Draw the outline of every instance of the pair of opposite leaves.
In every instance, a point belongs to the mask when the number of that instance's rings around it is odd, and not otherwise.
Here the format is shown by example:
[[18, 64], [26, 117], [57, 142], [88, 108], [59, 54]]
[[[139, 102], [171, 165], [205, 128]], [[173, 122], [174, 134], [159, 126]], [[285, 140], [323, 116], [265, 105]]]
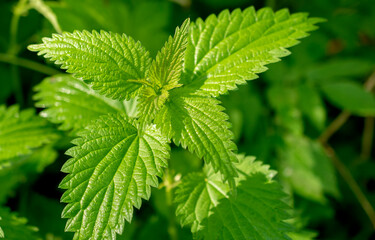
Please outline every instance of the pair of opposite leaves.
[[[68, 100], [50, 97], [50, 102], [44, 99], [43, 90], [39, 95], [43, 106], [51, 107], [44, 112], [52, 121], [79, 129], [85, 128], [74, 142], [76, 146], [67, 151], [72, 157], [64, 166], [62, 171], [69, 173], [60, 186], [67, 189], [61, 200], [68, 203], [62, 215], [69, 218], [66, 230], [75, 231], [76, 239], [113, 239], [117, 233], [122, 233], [125, 219], [131, 221], [134, 206], [140, 208], [142, 199], [150, 198], [151, 186], [156, 187], [169, 158], [169, 139], [195, 153], [202, 158], [234, 188], [238, 169], [235, 165], [238, 160], [235, 154], [236, 146], [232, 141], [233, 135], [229, 128], [228, 118], [216, 97], [235, 89], [237, 85], [256, 78], [256, 74], [266, 70], [266, 64], [278, 61], [290, 52], [285, 49], [298, 43], [297, 39], [307, 36], [307, 32], [315, 29], [314, 24], [322, 20], [307, 17], [306, 13], [291, 14], [285, 9], [275, 13], [267, 7], [256, 12], [253, 7], [245, 10], [224, 11], [217, 17], [213, 14], [204, 21], [200, 19], [190, 25], [188, 19], [166, 43], [153, 61], [140, 43], [127, 36], [104, 32], [79, 32], [56, 34], [51, 38], [44, 38], [42, 44], [33, 45], [28, 48], [43, 54], [79, 79], [85, 80], [96, 92], [91, 94], [98, 98], [108, 97], [118, 105], [129, 99], [138, 97], [138, 118], [132, 118], [122, 113], [102, 115], [95, 121], [82, 121], [76, 124], [68, 106], [64, 109], [58, 101], [72, 102]], [[267, 219], [265, 226], [261, 220], [263, 214], [258, 215], [261, 226], [248, 219], [253, 213], [244, 218], [243, 225], [249, 224], [256, 229], [249, 232], [263, 236], [271, 236], [275, 229], [284, 237], [280, 223], [285, 217], [284, 211], [280, 211], [277, 218]], [[195, 225], [203, 225], [208, 229], [212, 224], [231, 219], [237, 215], [222, 212], [232, 218], [218, 220], [212, 217], [200, 219], [196, 213], [194, 221], [184, 221], [195, 226], [192, 232], [202, 230]], [[246, 237], [242, 231], [234, 235], [233, 228], [242, 229], [241, 225], [229, 226], [221, 222], [224, 229], [228, 229], [225, 236], [241, 239]], [[206, 197], [199, 204], [210, 205], [209, 211], [224, 209], [212, 204], [212, 199]], [[182, 219], [191, 218], [191, 206], [178, 211]], [[247, 173], [247, 177], [240, 186], [251, 186], [251, 176]], [[238, 197], [249, 194], [243, 187]], [[202, 234], [207, 238], [216, 238], [218, 235]], [[201, 208], [196, 201], [193, 211]], [[281, 205], [272, 201], [269, 207]], [[180, 186], [188, 186], [189, 182], [183, 182]], [[86, 114], [80, 112], [78, 119]], [[281, 196], [275, 190], [274, 196]]]

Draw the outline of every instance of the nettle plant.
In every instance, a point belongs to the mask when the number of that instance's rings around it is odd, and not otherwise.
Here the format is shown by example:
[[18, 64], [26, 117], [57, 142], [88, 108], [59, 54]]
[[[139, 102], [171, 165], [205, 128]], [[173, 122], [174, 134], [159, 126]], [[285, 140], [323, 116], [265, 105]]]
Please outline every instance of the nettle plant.
[[66, 151], [72, 158], [64, 164], [62, 171], [68, 173], [59, 186], [66, 190], [61, 199], [67, 204], [61, 216], [68, 219], [66, 230], [75, 232], [74, 239], [115, 239], [117, 234], [122, 234], [125, 227], [125, 220], [131, 223], [134, 207], [141, 208], [142, 199], [150, 199], [151, 187], [158, 187], [160, 178], [166, 182], [165, 173], [170, 155], [170, 142], [183, 147], [205, 161], [201, 172], [194, 172], [182, 177], [173, 191], [173, 199], [177, 207], [176, 214], [182, 225], [189, 225], [195, 238], [214, 239], [288, 239], [287, 233], [293, 230], [285, 221], [290, 217], [289, 208], [284, 199], [286, 195], [276, 181], [272, 180], [275, 173], [251, 157], [236, 154], [236, 147], [225, 110], [217, 98], [249, 80], [257, 78], [257, 74], [266, 70], [265, 64], [276, 62], [290, 53], [286, 48], [296, 45], [299, 39], [308, 36], [307, 32], [314, 30], [320, 19], [307, 17], [305, 13], [290, 14], [286, 9], [275, 12], [268, 8], [257, 10], [251, 7], [244, 10], [224, 11], [217, 16], [211, 15], [204, 21], [200, 19], [193, 23], [188, 19], [174, 32], [154, 60], [141, 44], [128, 36], [102, 31], [98, 32], [78, 31], [71, 33], [55, 34], [50, 38], [44, 38], [42, 44], [32, 45], [28, 48], [53, 61], [71, 74], [50, 77], [37, 86], [37, 106], [46, 108], [41, 115], [60, 125], [61, 130], [72, 130], [77, 137], [73, 142], [75, 146]]

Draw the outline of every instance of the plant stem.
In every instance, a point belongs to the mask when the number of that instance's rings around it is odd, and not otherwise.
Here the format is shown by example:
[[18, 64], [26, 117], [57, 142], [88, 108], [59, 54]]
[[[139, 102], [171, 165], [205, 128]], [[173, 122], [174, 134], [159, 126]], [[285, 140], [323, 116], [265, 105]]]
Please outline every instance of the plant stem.
[[331, 136], [345, 124], [348, 119], [351, 115], [351, 113], [347, 111], [342, 111], [339, 115], [326, 129], [320, 136], [318, 140], [322, 143], [326, 143]]
[[374, 129], [374, 117], [366, 117], [364, 121], [364, 128], [362, 140], [362, 148], [360, 158], [363, 161], [370, 159], [372, 147], [373, 143]]
[[373, 228], [375, 229], [375, 211], [369, 201], [366, 197], [353, 177], [349, 170], [340, 160], [337, 156], [334, 150], [330, 145], [324, 143], [324, 147], [326, 151], [327, 155], [329, 155], [334, 165], [342, 177], [354, 194], [372, 223]]
[[8, 54], [0, 53], [0, 62], [3, 62], [23, 67], [32, 70], [48, 75], [53, 75], [61, 73], [61, 72], [55, 69], [33, 61]]
[[[351, 113], [347, 111], [342, 111], [340, 115], [333, 121], [321, 135], [318, 140], [323, 146], [328, 156], [329, 156], [335, 167], [354, 194], [363, 209], [369, 218], [371, 222], [374, 229], [375, 229], [375, 211], [349, 170], [342, 162], [337, 156], [333, 148], [327, 143], [329, 139], [336, 131], [340, 129], [348, 119], [351, 115]], [[371, 150], [373, 136], [374, 124], [374, 120], [373, 118], [366, 124], [365, 122], [365, 130], [363, 138], [363, 145], [361, 157], [364, 152], [366, 154], [370, 154]], [[365, 90], [370, 92], [375, 86], [375, 72], [373, 72], [364, 84]], [[366, 133], [367, 131], [372, 133]]]
[[154, 88], [155, 88], [153, 84], [150, 82], [144, 79], [128, 79], [130, 80], [126, 80], [129, 82], [141, 84], [148, 86], [155, 90]]
[[164, 184], [165, 184], [166, 192], [166, 202], [169, 208], [168, 231], [171, 240], [178, 240], [177, 225], [176, 227], [175, 213], [173, 203], [173, 189], [174, 185], [173, 181], [173, 177], [170, 172], [170, 169], [167, 169], [165, 173]]
[[[26, 7], [27, 0], [20, 0], [15, 7], [13, 11], [13, 14], [11, 19], [10, 32], [9, 46], [8, 53], [12, 56], [16, 56], [18, 51], [17, 48], [17, 39], [19, 20], [21, 15]], [[11, 68], [11, 72], [12, 78], [13, 88], [15, 92], [15, 96], [18, 103], [22, 106], [24, 102], [24, 101], [21, 84], [19, 75], [18, 68], [16, 65], [12, 65]]]
[[49, 6], [42, 0], [30, 0], [30, 7], [34, 8], [37, 11], [45, 17], [51, 24], [57, 33], [62, 33], [62, 30], [59, 24], [56, 16]]
[[[340, 114], [326, 129], [320, 136], [318, 139], [322, 144], [326, 143], [333, 134], [343, 126], [351, 115], [351, 113], [347, 111], [343, 110]], [[366, 81], [364, 85], [365, 90], [371, 92], [372, 90], [375, 86], [375, 70]]]

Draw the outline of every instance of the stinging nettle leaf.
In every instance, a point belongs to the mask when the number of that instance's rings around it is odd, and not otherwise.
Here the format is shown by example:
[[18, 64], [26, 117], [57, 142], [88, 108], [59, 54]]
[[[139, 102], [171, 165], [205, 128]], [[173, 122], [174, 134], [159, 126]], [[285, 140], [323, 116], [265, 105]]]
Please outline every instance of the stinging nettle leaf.
[[[217, 205], [220, 199], [230, 197], [229, 191], [230, 187], [226, 184], [222, 182], [220, 174], [214, 172], [214, 171], [210, 165], [205, 165], [205, 166], [202, 172], [195, 172], [190, 174], [183, 178], [181, 182], [178, 186], [175, 193], [175, 201], [177, 204], [176, 215], [180, 218], [182, 226], [189, 225], [193, 233], [196, 233], [203, 228], [202, 223], [210, 214], [210, 213]], [[238, 155], [239, 162], [234, 164], [240, 174], [236, 181], [244, 180], [248, 176], [255, 173], [263, 173], [270, 181], [277, 172], [270, 170], [268, 165], [263, 165], [253, 157], [246, 157], [243, 155]]]
[[185, 57], [183, 83], [201, 92], [205, 92], [215, 97], [237, 88], [237, 85], [246, 83], [247, 80], [256, 79], [258, 74], [268, 69], [264, 65], [279, 61], [281, 57], [287, 56], [291, 53], [286, 49], [299, 43], [298, 39], [306, 37], [308, 32], [316, 29], [314, 24], [322, 21], [322, 19], [310, 18], [304, 13], [289, 14], [287, 8], [274, 13], [270, 8], [264, 8], [257, 11], [251, 6], [243, 11], [236, 9], [231, 13], [226, 9], [217, 16], [211, 14], [205, 21], [199, 19], [191, 25], [189, 32], [189, 39]]
[[[229, 186], [220, 180], [220, 175], [214, 172], [210, 166], [206, 165], [203, 172], [192, 173], [183, 178], [176, 190], [176, 196], [175, 200], [178, 205], [176, 212], [180, 219], [182, 225], [190, 225], [192, 230], [196, 237], [206, 234], [208, 230], [219, 232], [221, 231], [221, 223], [218, 223], [217, 229], [207, 229], [207, 221], [212, 221], [213, 215], [216, 214], [216, 208], [226, 199], [238, 205], [237, 198], [229, 194]], [[263, 224], [262, 229], [267, 234], [271, 234], [270, 232], [274, 231], [273, 226], [279, 224], [283, 226], [282, 219], [278, 219], [279, 215], [284, 215], [287, 208], [286, 204], [277, 197], [286, 197], [277, 184], [271, 181], [276, 172], [269, 170], [269, 166], [263, 165], [258, 161], [254, 161], [255, 158], [238, 155], [239, 163], [235, 164], [239, 173], [239, 178], [235, 179], [239, 182], [238, 194], [243, 194], [244, 189], [253, 191], [256, 196], [253, 201], [262, 203], [260, 204], [254, 204], [250, 197], [246, 197], [250, 202], [244, 202], [244, 208], [259, 211], [265, 211], [261, 214], [266, 214], [267, 209], [261, 208], [257, 209], [258, 206], [269, 201], [269, 195], [272, 195], [272, 191], [277, 189], [273, 201], [276, 212], [268, 213], [267, 219], [257, 219], [254, 213], [250, 220], [254, 220], [255, 223], [250, 227], [246, 224], [244, 225], [251, 230], [246, 233], [243, 239], [255, 239], [256, 234], [251, 228], [256, 228]], [[243, 181], [249, 181], [249, 178], [254, 183], [251, 187], [247, 186], [246, 188], [242, 187]], [[242, 239], [240, 235], [235, 234], [230, 237], [218, 238], [221, 239]], [[232, 223], [230, 228], [234, 229], [239, 227], [237, 220], [231, 219]], [[277, 209], [277, 206], [285, 206], [285, 209]], [[256, 182], [259, 174], [262, 181]], [[259, 194], [263, 191], [267, 192], [264, 194]], [[212, 236], [206, 236], [216, 238]]]
[[81, 81], [67, 74], [63, 74], [47, 78], [41, 83], [34, 88], [37, 92], [34, 96], [34, 100], [36, 100], [36, 106], [46, 108], [46, 109], [41, 112], [41, 116], [45, 117], [54, 123], [59, 124], [61, 123], [60, 129], [77, 131], [85, 127], [92, 121], [98, 118], [99, 116], [110, 113], [125, 112], [124, 104], [118, 101], [109, 99], [95, 92], [94, 90], [90, 89], [88, 85]]
[[292, 231], [292, 227], [284, 221], [291, 218], [287, 211], [291, 208], [282, 200], [287, 196], [282, 190], [280, 185], [274, 181], [270, 181], [263, 173], [255, 173], [240, 182], [237, 188], [237, 197], [222, 198], [207, 219], [202, 223], [203, 227], [197, 234], [199, 239], [212, 240], [236, 240], [259, 239], [265, 240], [268, 239], [290, 239], [287, 235], [288, 232]]
[[141, 122], [147, 123], [153, 120], [157, 111], [160, 110], [169, 96], [168, 90], [182, 86], [179, 82], [181, 75], [183, 64], [184, 56], [187, 44], [188, 31], [190, 24], [190, 20], [187, 18], [179, 29], [177, 26], [174, 37], [170, 36], [165, 45], [157, 55], [155, 60], [152, 63], [147, 75], [147, 79], [152, 87], [144, 87], [141, 92], [140, 97], [140, 102], [138, 114], [140, 116]]
[[82, 136], [73, 142], [77, 145], [66, 152], [73, 157], [63, 166], [62, 171], [69, 173], [61, 183], [60, 187], [67, 190], [62, 197], [62, 201], [68, 203], [63, 212], [63, 218], [69, 218], [65, 230], [75, 232], [75, 239], [115, 239], [116, 233], [121, 234], [126, 220], [130, 223], [133, 213], [133, 207], [140, 208], [142, 199], [149, 199], [151, 192], [151, 186], [157, 187], [158, 183], [157, 177], [163, 174], [162, 169], [167, 166], [167, 161], [170, 151], [168, 142], [154, 126], [148, 126], [142, 136], [139, 136], [134, 121], [123, 114], [111, 114], [102, 116], [78, 135]]
[[169, 90], [173, 88], [181, 86], [182, 85], [178, 83], [180, 78], [183, 65], [184, 57], [187, 44], [188, 31], [190, 26], [190, 19], [186, 19], [180, 28], [177, 26], [174, 37], [170, 37], [161, 50], [157, 55], [155, 60], [151, 64], [148, 74], [148, 78], [150, 79], [151, 83], [155, 85], [160, 88], [164, 88], [165, 90]]
[[5, 106], [0, 106], [0, 163], [5, 160], [23, 155], [31, 154], [33, 148], [37, 148], [56, 139], [58, 136], [53, 127], [44, 119], [35, 115], [35, 112], [31, 109], [19, 111], [19, 107], [15, 105], [7, 109]]
[[136, 96], [139, 89], [142, 85], [138, 80], [144, 79], [147, 70], [152, 62], [149, 54], [140, 42], [136, 42], [129, 36], [102, 31], [99, 33], [95, 31], [91, 33], [87, 31], [74, 31], [73, 33], [53, 34], [52, 38], [43, 38], [43, 43], [28, 46], [29, 50], [38, 52], [38, 55], [43, 55], [58, 64], [69, 73], [73, 73], [76, 78], [81, 78], [90, 84], [93, 89], [110, 98], [122, 100]]
[[196, 154], [199, 158], [203, 157], [206, 162], [211, 164], [217, 173], [219, 170], [223, 175], [224, 180], [228, 180], [234, 187], [234, 178], [237, 174], [233, 163], [238, 162], [234, 153], [237, 149], [233, 141], [233, 134], [229, 129], [231, 125], [228, 121], [228, 116], [223, 112], [224, 108], [220, 105], [220, 101], [213, 98], [201, 96], [195, 94], [191, 94], [181, 91], [172, 91], [170, 99], [158, 113], [155, 118], [154, 122], [168, 138], [172, 138], [175, 144], [183, 147]]

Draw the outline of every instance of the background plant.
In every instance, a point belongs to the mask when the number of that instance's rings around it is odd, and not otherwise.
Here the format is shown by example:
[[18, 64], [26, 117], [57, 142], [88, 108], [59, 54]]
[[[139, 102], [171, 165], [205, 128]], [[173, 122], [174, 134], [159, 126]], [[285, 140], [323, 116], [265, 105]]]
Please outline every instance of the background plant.
[[[305, 11], [314, 16], [327, 18], [321, 29], [292, 49], [293, 54], [279, 63], [270, 65], [270, 70], [261, 75], [261, 79], [241, 87], [227, 96], [220, 97], [233, 124], [234, 138], [241, 153], [255, 156], [278, 170], [277, 180], [294, 196], [292, 203], [299, 214], [293, 221], [294, 227], [313, 230], [299, 232], [297, 237], [339, 239], [370, 239], [373, 232], [373, 177], [372, 144], [374, 101], [371, 92], [374, 79], [371, 74], [373, 70], [373, 7], [371, 2], [334, 2], [316, 1], [305, 5], [301, 2], [285, 1], [279, 4], [269, 1], [255, 6], [259, 8], [266, 5], [276, 9], [287, 7], [293, 12]], [[204, 17], [213, 12], [219, 13], [223, 8], [245, 7], [255, 3], [234, 1], [231, 6], [226, 3], [205, 1], [189, 3], [153, 2], [132, 3], [119, 1], [103, 2], [77, 1], [47, 2], [52, 12], [38, 1], [2, 2], [3, 19], [2, 50], [1, 60], [13, 64], [10, 69], [4, 64], [1, 68], [1, 86], [3, 101], [10, 105], [17, 102], [23, 109], [33, 106], [31, 87], [36, 85], [45, 75], [53, 75], [59, 72], [50, 64], [37, 64], [40, 59], [29, 53], [25, 48], [29, 43], [40, 41], [41, 36], [49, 36], [60, 28], [65, 31], [101, 29], [128, 34], [143, 43], [153, 57], [162, 46], [168, 35], [189, 15], [192, 20], [197, 16]], [[29, 136], [36, 151], [31, 152], [15, 145], [13, 156], [2, 154], [9, 168], [2, 168], [2, 183], [3, 202], [39, 228], [39, 235], [45, 238], [57, 237], [71, 239], [70, 235], [63, 232], [64, 221], [59, 218], [62, 206], [58, 202], [61, 194], [56, 187], [62, 178], [58, 171], [67, 158], [63, 153], [70, 145], [70, 139], [77, 133], [67, 130], [88, 124], [83, 118], [72, 119], [73, 126], [68, 124], [62, 113], [45, 110], [43, 116], [52, 116], [64, 123], [58, 126], [60, 131], [28, 110], [19, 112], [16, 107], [2, 109], [4, 129], [8, 129], [12, 122], [7, 119], [17, 119], [13, 123], [22, 126], [22, 122], [32, 122], [35, 129], [35, 141], [27, 130], [30, 125], [22, 127], [24, 136]], [[131, 239], [147, 238], [149, 233], [162, 239], [173, 236], [190, 239], [189, 230], [180, 229], [169, 209], [174, 207], [170, 200], [170, 194], [181, 177], [192, 171], [200, 171], [202, 161], [180, 148], [172, 147], [171, 158], [163, 186], [153, 190], [151, 201], [143, 203], [142, 209], [131, 225], [127, 225], [125, 236]], [[89, 92], [83, 82], [71, 80], [71, 85], [67, 87], [62, 76], [44, 81], [36, 87], [38, 107], [55, 107], [49, 101], [63, 107], [67, 92], [78, 91]], [[85, 102], [97, 100], [100, 105], [91, 115], [100, 110], [103, 114], [123, 107], [128, 115], [136, 116], [131, 101], [121, 106], [112, 101], [100, 102], [96, 93], [90, 92]], [[4, 210], [0, 224], [9, 218], [9, 210]], [[63, 92], [52, 92], [60, 86], [66, 86]], [[13, 220], [14, 225], [24, 224], [24, 220]], [[145, 14], [156, 19], [145, 22]], [[129, 18], [138, 23], [129, 25]], [[27, 228], [31, 235], [35, 228]], [[53, 162], [42, 174], [43, 168]], [[155, 13], [155, 6], [162, 10]], [[340, 174], [336, 178], [335, 167]]]

